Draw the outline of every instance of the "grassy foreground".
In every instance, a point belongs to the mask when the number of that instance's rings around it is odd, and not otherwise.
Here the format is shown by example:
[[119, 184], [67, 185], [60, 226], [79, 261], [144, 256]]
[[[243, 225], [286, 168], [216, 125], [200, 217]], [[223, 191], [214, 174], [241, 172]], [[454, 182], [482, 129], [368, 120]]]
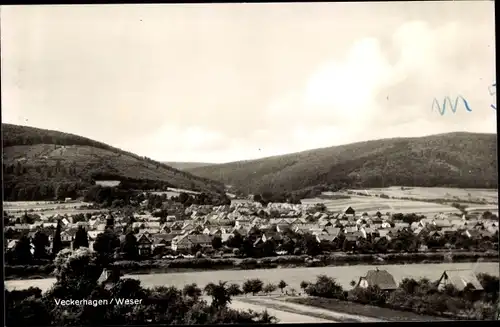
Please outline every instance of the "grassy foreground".
[[288, 298], [284, 301], [298, 304], [325, 309], [328, 310], [353, 315], [357, 315], [374, 318], [381, 319], [388, 321], [442, 321], [447, 319], [438, 317], [421, 315], [411, 312], [400, 311], [369, 305], [364, 305], [356, 303], [324, 298], [314, 297], [297, 297], [293, 298]]

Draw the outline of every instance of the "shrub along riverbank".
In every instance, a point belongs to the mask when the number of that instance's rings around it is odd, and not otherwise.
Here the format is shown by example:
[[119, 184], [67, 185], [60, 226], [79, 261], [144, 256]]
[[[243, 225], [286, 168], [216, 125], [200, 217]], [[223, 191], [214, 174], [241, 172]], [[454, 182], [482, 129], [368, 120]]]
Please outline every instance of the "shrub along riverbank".
[[[375, 264], [379, 266], [385, 264], [401, 264], [458, 262], [475, 262], [479, 259], [490, 262], [498, 262], [498, 253], [488, 252], [451, 252], [401, 253], [377, 254], [349, 254], [336, 252], [331, 254], [312, 257], [306, 255], [273, 257], [256, 259], [252, 258], [228, 258], [224, 259], [210, 258], [200, 258], [167, 260], [117, 261], [111, 264], [127, 274], [159, 273], [217, 270], [244, 270], [301, 267], [318, 267], [344, 265], [369, 264]], [[15, 266], [5, 265], [5, 279], [28, 279], [53, 277], [54, 264], [46, 264], [44, 265], [19, 265]]]
[[[217, 284], [211, 283], [202, 290], [196, 284], [186, 285], [182, 290], [175, 287], [156, 287], [151, 289], [142, 287], [139, 280], [131, 279], [121, 279], [114, 269], [108, 281], [98, 281], [103, 268], [96, 255], [85, 249], [80, 249], [74, 252], [62, 250], [55, 259], [57, 282], [45, 293], [37, 288], [9, 291], [5, 289], [6, 315], [6, 326], [96, 326], [113, 325], [117, 326], [130, 325], [180, 325], [233, 324], [249, 324], [274, 323], [278, 321], [266, 312], [255, 312], [230, 309], [232, 290], [221, 281]], [[212, 298], [210, 304], [202, 298], [203, 292]], [[129, 301], [125, 303], [118, 303], [119, 299]], [[79, 301], [69, 305], [68, 301]]]

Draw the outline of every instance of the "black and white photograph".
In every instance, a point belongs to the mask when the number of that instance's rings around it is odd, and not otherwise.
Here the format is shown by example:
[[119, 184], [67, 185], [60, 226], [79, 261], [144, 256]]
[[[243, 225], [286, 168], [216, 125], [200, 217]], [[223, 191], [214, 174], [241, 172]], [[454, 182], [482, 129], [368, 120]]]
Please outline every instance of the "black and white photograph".
[[22, 5], [0, 5], [2, 156], [5, 326], [66, 326], [181, 325], [475, 321], [499, 319], [499, 235], [495, 14], [494, 1], [390, 1], [386, 2], [333, 2]]

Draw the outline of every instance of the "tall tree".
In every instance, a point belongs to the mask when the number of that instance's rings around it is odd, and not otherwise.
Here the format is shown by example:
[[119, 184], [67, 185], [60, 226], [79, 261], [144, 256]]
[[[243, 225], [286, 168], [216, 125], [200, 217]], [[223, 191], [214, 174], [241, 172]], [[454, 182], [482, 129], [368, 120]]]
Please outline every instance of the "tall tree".
[[284, 288], [285, 288], [289, 285], [283, 280], [281, 280], [278, 285], [278, 288], [280, 288], [282, 293], [283, 293]]
[[94, 244], [93, 245], [94, 250], [100, 255], [101, 259], [107, 258], [111, 258], [114, 253], [115, 249], [120, 247], [120, 242], [118, 238], [114, 232], [107, 228], [104, 232], [98, 235]]
[[25, 264], [29, 263], [32, 259], [31, 246], [30, 241], [26, 236], [22, 236], [18, 241], [15, 246], [14, 249], [14, 256], [16, 261], [21, 264]]
[[52, 255], [55, 257], [60, 250], [62, 249], [61, 232], [62, 227], [60, 218], [57, 223], [57, 225], [53, 239], [52, 251]]
[[131, 232], [130, 232], [126, 234], [125, 239], [122, 245], [122, 252], [124, 252], [127, 259], [133, 260], [137, 259], [138, 255], [138, 248], [137, 239], [133, 233]]
[[75, 238], [73, 242], [73, 249], [78, 249], [79, 247], [83, 247], [88, 248], [89, 246], [87, 231], [81, 226], [80, 226], [77, 231], [75, 235]]
[[47, 258], [47, 248], [50, 244], [48, 236], [44, 233], [40, 231], [39, 231], [37, 232], [36, 232], [32, 242], [34, 246], [34, 258], [37, 259], [43, 259]]
[[220, 249], [222, 246], [222, 240], [220, 236], [215, 236], [212, 240], [212, 247], [216, 250]]

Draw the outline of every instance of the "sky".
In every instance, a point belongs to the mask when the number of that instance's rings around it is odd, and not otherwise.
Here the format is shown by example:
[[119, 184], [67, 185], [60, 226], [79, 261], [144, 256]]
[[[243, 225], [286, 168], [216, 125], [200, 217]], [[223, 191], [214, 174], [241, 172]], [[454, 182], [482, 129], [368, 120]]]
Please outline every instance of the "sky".
[[[6, 6], [0, 7], [2, 122], [63, 131], [87, 137], [160, 161], [226, 162], [252, 159], [362, 141], [392, 137], [411, 137], [458, 131], [496, 133], [496, 111], [490, 107], [496, 103], [495, 50], [494, 5], [493, 1], [465, 1], [431, 2], [418, 2], [233, 4]], [[447, 96], [453, 104], [459, 100], [454, 114], [448, 102], [443, 116], [433, 104], [435, 98], [442, 107]], [[470, 111], [464, 105], [462, 98], [466, 100]]]

